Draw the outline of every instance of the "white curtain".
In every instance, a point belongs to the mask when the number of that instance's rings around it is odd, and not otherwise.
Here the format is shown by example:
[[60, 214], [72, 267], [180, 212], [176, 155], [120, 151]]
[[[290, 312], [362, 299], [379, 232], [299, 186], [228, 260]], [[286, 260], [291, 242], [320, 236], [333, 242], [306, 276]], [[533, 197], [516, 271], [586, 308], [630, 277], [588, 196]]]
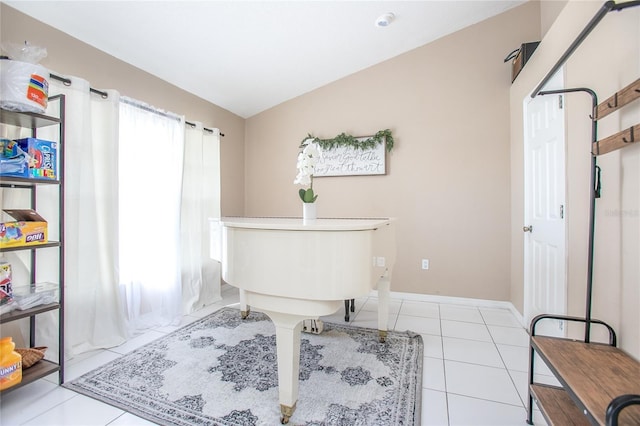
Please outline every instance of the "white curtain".
[[180, 217], [185, 126], [183, 118], [158, 110], [134, 100], [122, 97], [120, 105], [119, 174], [119, 198], [120, 206], [119, 235], [120, 289], [125, 301], [127, 319], [130, 331], [161, 325], [178, 324], [181, 316]]
[[[117, 154], [118, 92], [109, 90], [107, 99], [91, 93], [89, 83], [77, 77], [70, 77], [71, 85], [66, 86], [56, 80], [50, 80], [49, 95], [65, 94], [65, 138], [63, 146], [65, 158], [64, 177], [65, 231], [64, 247], [65, 261], [65, 357], [94, 349], [116, 346], [126, 341], [127, 334], [116, 283], [118, 266], [117, 258], [118, 224], [117, 181]], [[49, 222], [50, 240], [59, 239], [57, 231], [58, 215], [57, 188], [53, 186], [38, 186], [37, 211]], [[47, 358], [57, 360], [58, 322], [57, 313], [49, 312], [38, 316], [37, 325], [36, 344], [48, 346]], [[37, 282], [58, 282], [57, 269], [58, 262], [57, 249], [38, 250]], [[58, 141], [58, 127], [38, 128], [37, 138]], [[12, 265], [18, 272], [27, 274], [27, 261], [19, 263], [20, 252], [16, 252]], [[58, 101], [49, 102], [48, 115], [59, 116]], [[28, 203], [28, 198], [19, 201], [12, 199], [11, 204], [19, 203], [23, 209]], [[26, 342], [29, 328], [23, 322], [23, 334]], [[16, 195], [16, 191], [6, 194], [12, 198]], [[26, 192], [19, 197], [29, 197]]]
[[65, 144], [65, 329], [67, 338], [66, 347], [74, 354], [94, 349], [114, 346], [123, 343], [127, 337], [125, 323], [121, 313], [121, 303], [116, 285], [118, 266], [118, 189], [115, 177], [118, 173], [117, 156], [119, 93], [112, 90], [107, 91], [107, 99], [90, 91], [89, 81], [71, 76], [71, 87], [54, 80], [50, 91], [66, 94], [65, 119], [66, 133]]
[[186, 126], [186, 137], [184, 162], [181, 223], [182, 259], [182, 309], [184, 314], [188, 314], [220, 299], [220, 263], [211, 259], [210, 249], [209, 219], [220, 219], [220, 174], [219, 153], [220, 135], [218, 129], [208, 130], [203, 128], [201, 123]]

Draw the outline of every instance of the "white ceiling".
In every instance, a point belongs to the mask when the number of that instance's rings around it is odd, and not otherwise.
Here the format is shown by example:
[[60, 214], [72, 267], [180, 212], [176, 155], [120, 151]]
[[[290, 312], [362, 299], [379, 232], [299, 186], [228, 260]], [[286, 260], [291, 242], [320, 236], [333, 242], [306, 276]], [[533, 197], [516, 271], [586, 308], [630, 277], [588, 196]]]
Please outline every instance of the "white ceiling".
[[[519, 5], [527, 0], [413, 1], [243, 1], [3, 1], [12, 7], [107, 53], [245, 118], [331, 82], [418, 47]], [[390, 26], [381, 29], [373, 24], [385, 12], [393, 12], [397, 17]]]

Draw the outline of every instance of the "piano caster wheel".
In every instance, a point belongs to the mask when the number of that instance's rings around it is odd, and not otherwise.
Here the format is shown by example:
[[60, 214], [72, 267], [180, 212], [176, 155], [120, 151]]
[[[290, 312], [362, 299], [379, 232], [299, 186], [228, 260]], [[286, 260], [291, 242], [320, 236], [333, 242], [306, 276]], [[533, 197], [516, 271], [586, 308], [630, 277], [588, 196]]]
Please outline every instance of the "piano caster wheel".
[[241, 316], [241, 319], [245, 319], [249, 316], [250, 312], [250, 310], [248, 307], [246, 311], [242, 311], [240, 312]]
[[379, 330], [379, 341], [380, 343], [384, 343], [386, 342], [387, 332], [388, 331]]
[[294, 403], [295, 404], [291, 407], [286, 406], [281, 404], [280, 406], [281, 412], [281, 424], [286, 424], [288, 423], [296, 408], [296, 404]]

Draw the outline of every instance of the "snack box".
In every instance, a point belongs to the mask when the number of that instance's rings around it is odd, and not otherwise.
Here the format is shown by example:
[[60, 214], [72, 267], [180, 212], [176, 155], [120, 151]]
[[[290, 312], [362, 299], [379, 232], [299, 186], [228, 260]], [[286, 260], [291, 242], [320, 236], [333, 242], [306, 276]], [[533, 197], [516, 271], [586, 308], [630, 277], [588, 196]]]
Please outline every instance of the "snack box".
[[34, 138], [25, 138], [14, 140], [4, 139], [0, 140], [1, 149], [0, 158], [0, 176], [7, 176], [40, 179], [49, 179], [53, 180], [58, 179], [58, 144], [55, 142]]
[[48, 241], [48, 224], [36, 211], [29, 209], [3, 210], [8, 214], [17, 220], [10, 222], [0, 222], [0, 248], [37, 245], [47, 243]]

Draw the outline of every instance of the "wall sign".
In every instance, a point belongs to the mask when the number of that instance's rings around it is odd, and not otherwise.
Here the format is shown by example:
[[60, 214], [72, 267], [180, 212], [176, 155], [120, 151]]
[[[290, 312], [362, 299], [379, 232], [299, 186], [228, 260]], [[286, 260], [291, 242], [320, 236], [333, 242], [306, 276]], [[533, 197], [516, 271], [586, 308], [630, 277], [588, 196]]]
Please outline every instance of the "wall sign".
[[374, 136], [356, 137], [342, 133], [331, 139], [321, 139], [309, 134], [302, 142], [299, 148], [303, 148], [309, 143], [315, 143], [322, 149], [323, 157], [315, 166], [313, 177], [372, 175], [386, 175], [386, 152], [392, 152], [394, 141], [391, 130], [386, 129], [376, 132]]
[[[382, 175], [386, 174], [386, 142], [384, 139], [379, 143], [362, 147], [356, 144], [344, 145], [338, 145], [328, 148], [323, 148], [323, 153], [321, 158], [315, 168], [314, 177], [343, 176], [370, 175]], [[371, 139], [371, 137], [359, 137], [354, 140], [361, 142]]]

